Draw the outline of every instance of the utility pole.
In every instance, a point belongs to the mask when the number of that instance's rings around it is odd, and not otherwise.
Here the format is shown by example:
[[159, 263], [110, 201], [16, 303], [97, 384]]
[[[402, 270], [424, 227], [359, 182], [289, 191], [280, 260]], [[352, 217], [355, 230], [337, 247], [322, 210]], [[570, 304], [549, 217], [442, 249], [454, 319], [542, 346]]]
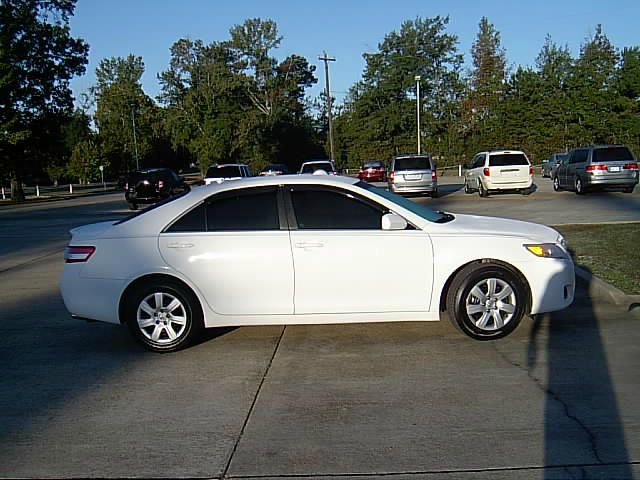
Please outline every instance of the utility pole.
[[139, 171], [139, 161], [138, 156], [137, 139], [136, 135], [135, 116], [135, 103], [131, 103], [131, 112], [132, 124], [133, 132], [134, 148], [136, 163], [136, 170]]
[[333, 135], [332, 116], [332, 99], [330, 91], [330, 87], [329, 72], [328, 62], [337, 60], [334, 58], [328, 57], [325, 50], [322, 57], [318, 58], [324, 62], [325, 70], [326, 90], [325, 88], [326, 100], [326, 104], [328, 119], [329, 140], [330, 144], [330, 148], [331, 160], [335, 161], [335, 152]]
[[416, 105], [417, 107], [416, 111], [417, 121], [417, 153], [421, 155], [421, 140], [420, 117], [420, 84], [421, 76], [417, 74], [414, 78], [416, 82], [416, 93], [417, 101]]

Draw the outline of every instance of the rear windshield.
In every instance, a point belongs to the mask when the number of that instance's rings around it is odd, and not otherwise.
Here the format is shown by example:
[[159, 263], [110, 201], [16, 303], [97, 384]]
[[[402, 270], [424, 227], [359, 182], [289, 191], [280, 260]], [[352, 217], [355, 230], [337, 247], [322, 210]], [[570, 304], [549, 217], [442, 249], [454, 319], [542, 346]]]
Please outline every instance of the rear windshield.
[[139, 216], [157, 208], [161, 206], [174, 201], [190, 193], [190, 190], [186, 190], [175, 195], [164, 199], [132, 214], [114, 223], [114, 225], [122, 224]]
[[492, 154], [489, 158], [489, 166], [494, 166], [498, 167], [502, 166], [521, 165], [529, 165], [529, 162], [524, 154]]
[[620, 161], [624, 161], [633, 160], [633, 155], [627, 147], [613, 147], [609, 148], [595, 149], [593, 153], [593, 162], [601, 162]]
[[369, 161], [371, 162], [366, 162], [363, 164], [363, 168], [380, 168], [384, 167], [384, 164], [380, 161]]
[[427, 170], [431, 169], [431, 162], [429, 157], [408, 157], [406, 158], [399, 158], [395, 159], [394, 164], [394, 170], [398, 171], [407, 170]]
[[334, 171], [332, 164], [328, 162], [318, 162], [320, 163], [307, 164], [303, 166], [301, 173], [312, 173], [318, 170], [324, 170], [328, 172]]
[[227, 178], [240, 177], [242, 176], [241, 171], [239, 166], [224, 166], [210, 167], [207, 172], [206, 177], [209, 178]]

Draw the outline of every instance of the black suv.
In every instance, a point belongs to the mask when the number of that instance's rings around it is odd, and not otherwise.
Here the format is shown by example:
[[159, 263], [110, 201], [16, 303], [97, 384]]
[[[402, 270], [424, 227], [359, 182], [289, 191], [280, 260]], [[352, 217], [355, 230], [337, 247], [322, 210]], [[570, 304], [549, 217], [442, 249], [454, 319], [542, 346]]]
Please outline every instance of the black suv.
[[125, 198], [128, 203], [130, 209], [135, 210], [138, 208], [138, 204], [152, 204], [180, 193], [188, 191], [191, 188], [185, 183], [184, 179], [177, 175], [173, 170], [166, 168], [150, 168], [135, 172], [129, 176], [126, 185]]

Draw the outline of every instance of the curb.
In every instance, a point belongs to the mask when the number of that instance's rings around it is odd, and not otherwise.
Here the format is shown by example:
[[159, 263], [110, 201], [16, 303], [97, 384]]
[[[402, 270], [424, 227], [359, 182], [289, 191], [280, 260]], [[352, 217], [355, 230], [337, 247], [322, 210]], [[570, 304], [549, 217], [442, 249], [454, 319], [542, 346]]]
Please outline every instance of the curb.
[[629, 295], [599, 278], [595, 276], [587, 270], [577, 266], [575, 268], [576, 279], [585, 289], [586, 296], [595, 301], [617, 305], [626, 307], [630, 313], [634, 311], [640, 315], [640, 295]]

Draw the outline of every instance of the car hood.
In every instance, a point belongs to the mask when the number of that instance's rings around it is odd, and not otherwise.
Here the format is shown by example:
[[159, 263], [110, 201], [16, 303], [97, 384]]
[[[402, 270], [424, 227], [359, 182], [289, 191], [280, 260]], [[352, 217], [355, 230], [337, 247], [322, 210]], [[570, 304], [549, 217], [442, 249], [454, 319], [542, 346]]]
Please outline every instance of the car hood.
[[446, 224], [450, 228], [449, 233], [462, 234], [467, 235], [468, 234], [494, 236], [506, 236], [519, 237], [533, 242], [548, 243], [558, 243], [560, 235], [557, 231], [552, 228], [539, 224], [516, 220], [492, 217], [462, 214], [456, 214], [455, 219]]
[[72, 229], [71, 228], [70, 233], [74, 241], [81, 240], [85, 240], [98, 238], [103, 233], [111, 227], [117, 222], [114, 221], [105, 221], [107, 222], [102, 222], [80, 226]]

